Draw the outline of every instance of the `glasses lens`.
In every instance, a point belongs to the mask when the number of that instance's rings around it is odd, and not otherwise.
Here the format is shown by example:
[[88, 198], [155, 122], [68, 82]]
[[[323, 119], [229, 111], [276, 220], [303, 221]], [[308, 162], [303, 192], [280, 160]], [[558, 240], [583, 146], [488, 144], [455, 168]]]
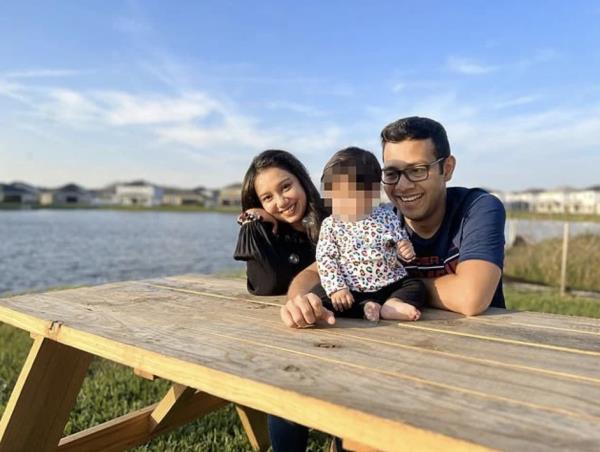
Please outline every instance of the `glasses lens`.
[[417, 166], [415, 167], [408, 168], [404, 170], [406, 176], [413, 182], [420, 181], [427, 179], [429, 167], [427, 166]]
[[400, 173], [396, 170], [392, 169], [384, 169], [382, 173], [382, 179], [383, 183], [390, 184], [394, 184], [398, 181]]

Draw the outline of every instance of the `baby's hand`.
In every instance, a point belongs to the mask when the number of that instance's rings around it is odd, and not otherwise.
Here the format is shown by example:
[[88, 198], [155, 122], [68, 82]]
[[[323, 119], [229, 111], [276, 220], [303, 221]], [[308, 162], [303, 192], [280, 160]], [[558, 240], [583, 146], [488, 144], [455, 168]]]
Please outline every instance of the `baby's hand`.
[[354, 302], [353, 296], [347, 288], [336, 291], [330, 296], [332, 303], [335, 310], [340, 312], [350, 308]]
[[406, 240], [401, 240], [397, 242], [396, 246], [397, 252], [399, 257], [406, 262], [409, 262], [415, 259], [416, 256], [414, 250], [412, 243], [408, 240], [404, 239]]

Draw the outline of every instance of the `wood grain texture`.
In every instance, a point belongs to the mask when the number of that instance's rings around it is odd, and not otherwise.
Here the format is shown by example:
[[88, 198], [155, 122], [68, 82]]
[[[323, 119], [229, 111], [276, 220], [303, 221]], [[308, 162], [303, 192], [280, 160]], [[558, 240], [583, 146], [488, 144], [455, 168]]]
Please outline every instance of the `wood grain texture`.
[[92, 359], [92, 355], [39, 336], [34, 342], [0, 421], [0, 451], [55, 451], [84, 378]]
[[258, 410], [272, 413], [382, 451], [412, 447], [420, 449], [485, 447], [505, 449], [564, 449], [595, 450], [600, 443], [600, 373], [599, 320], [493, 310], [480, 317], [470, 318], [442, 311], [426, 310], [420, 322], [405, 324], [339, 319], [335, 327], [294, 330], [282, 326], [278, 312], [283, 297], [255, 297], [245, 293], [245, 283], [192, 275], [135, 282], [118, 283], [0, 300], [0, 320], [11, 323], [14, 311], [18, 325], [41, 328], [49, 320], [60, 320], [63, 325], [54, 338], [97, 355]]
[[266, 451], [270, 446], [270, 441], [268, 431], [267, 414], [250, 408], [239, 405], [236, 405], [236, 410], [237, 412], [243, 427], [254, 450], [261, 451]]

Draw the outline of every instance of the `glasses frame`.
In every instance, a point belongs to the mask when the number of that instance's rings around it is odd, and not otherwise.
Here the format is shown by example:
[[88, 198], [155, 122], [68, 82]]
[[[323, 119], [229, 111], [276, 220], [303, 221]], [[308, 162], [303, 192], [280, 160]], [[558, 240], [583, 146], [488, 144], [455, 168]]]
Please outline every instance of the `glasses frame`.
[[[386, 185], [396, 185], [400, 180], [403, 174], [409, 182], [421, 182], [428, 179], [430, 171], [432, 166], [445, 160], [448, 157], [441, 157], [436, 160], [430, 163], [426, 164], [420, 164], [409, 166], [402, 170], [393, 167], [387, 168], [382, 169], [382, 183]], [[426, 176], [422, 179], [413, 180], [406, 171], [411, 168], [416, 168], [419, 167], [426, 167], [427, 171]], [[387, 170], [392, 170], [396, 173], [397, 177], [394, 182], [385, 182], [384, 180], [383, 173]]]

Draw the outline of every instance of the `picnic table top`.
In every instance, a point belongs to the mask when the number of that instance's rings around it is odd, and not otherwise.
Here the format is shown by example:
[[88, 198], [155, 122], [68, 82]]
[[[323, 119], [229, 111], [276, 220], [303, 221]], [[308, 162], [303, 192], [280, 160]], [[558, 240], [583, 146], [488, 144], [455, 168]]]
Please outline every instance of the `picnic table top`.
[[338, 319], [337, 325], [296, 330], [285, 327], [278, 317], [283, 297], [254, 297], [245, 290], [245, 281], [198, 275], [181, 276], [115, 283], [0, 299], [0, 321], [73, 347], [255, 409], [278, 415], [326, 432], [384, 450], [448, 447], [514, 449], [560, 449], [599, 450], [600, 438], [600, 320], [596, 319], [490, 309], [483, 316], [467, 317], [444, 311], [427, 310], [418, 322], [383, 321], [376, 324], [363, 320]]

